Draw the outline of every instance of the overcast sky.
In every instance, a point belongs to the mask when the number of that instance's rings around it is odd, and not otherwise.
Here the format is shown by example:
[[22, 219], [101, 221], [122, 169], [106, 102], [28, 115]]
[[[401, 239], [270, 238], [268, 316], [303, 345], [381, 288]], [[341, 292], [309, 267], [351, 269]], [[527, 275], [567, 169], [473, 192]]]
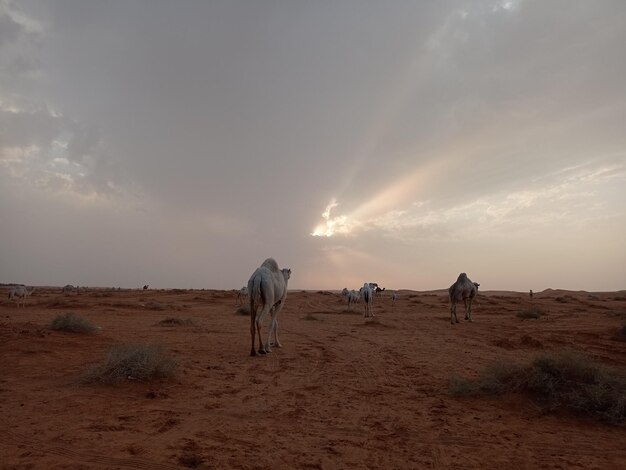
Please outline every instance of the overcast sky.
[[447, 287], [464, 271], [484, 289], [537, 290], [548, 288], [611, 290], [626, 289], [626, 2], [622, 0], [350, 1], [192, 1], [0, 0], [0, 281], [39, 285], [138, 286], [229, 289], [242, 287], [257, 266], [270, 255], [293, 272], [289, 287], [301, 289], [357, 288], [369, 280], [390, 288], [431, 289]]

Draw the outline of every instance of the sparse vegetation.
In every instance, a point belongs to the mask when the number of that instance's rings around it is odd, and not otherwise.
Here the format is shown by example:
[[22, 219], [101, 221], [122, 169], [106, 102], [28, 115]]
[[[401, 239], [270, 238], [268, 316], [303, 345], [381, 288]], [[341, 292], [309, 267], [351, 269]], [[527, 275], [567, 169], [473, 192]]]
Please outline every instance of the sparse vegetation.
[[168, 356], [164, 351], [161, 345], [155, 344], [117, 344], [110, 349], [104, 362], [92, 366], [83, 374], [82, 381], [86, 383], [115, 384], [127, 380], [140, 380], [163, 379], [172, 376], [177, 365], [176, 361]]
[[538, 356], [530, 365], [523, 366], [507, 361], [498, 361], [486, 367], [474, 381], [456, 376], [450, 378], [449, 393], [455, 396], [474, 396], [488, 394], [500, 394], [513, 391], [520, 391], [528, 394], [548, 411], [565, 408], [591, 416], [612, 424], [623, 424], [626, 419], [626, 376], [623, 371], [614, 370], [596, 363], [586, 354], [570, 350]]
[[308, 313], [304, 318], [304, 320], [311, 321], [319, 321], [319, 319], [312, 314], [310, 313]]
[[184, 320], [176, 317], [168, 317], [158, 322], [160, 326], [191, 326], [195, 325], [195, 321], [194, 320], [189, 318]]
[[66, 314], [55, 317], [48, 328], [58, 331], [63, 331], [77, 333], [92, 333], [98, 329], [96, 326], [86, 319], [73, 313], [66, 313]]
[[244, 305], [239, 306], [236, 311], [238, 314], [248, 316], [250, 315], [250, 307], [248, 304], [244, 304]]
[[536, 307], [533, 307], [528, 309], [520, 311], [516, 314], [517, 317], [523, 319], [537, 319], [546, 313], [544, 311]]
[[615, 336], [614, 337], [615, 340], [626, 342], [626, 324], [619, 328]]
[[68, 308], [76, 306], [76, 304], [72, 301], [67, 300], [64, 298], [55, 298], [51, 300], [46, 302], [45, 304], [47, 308]]
[[160, 302], [154, 301], [150, 301], [145, 304], [145, 308], [151, 310], [157, 311], [161, 311], [166, 310], [167, 307], [168, 309], [168, 306]]

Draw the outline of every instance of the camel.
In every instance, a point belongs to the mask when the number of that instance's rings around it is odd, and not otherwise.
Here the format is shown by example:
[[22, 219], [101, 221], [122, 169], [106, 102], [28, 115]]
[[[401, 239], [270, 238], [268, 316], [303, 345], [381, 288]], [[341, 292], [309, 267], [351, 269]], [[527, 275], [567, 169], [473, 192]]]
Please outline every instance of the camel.
[[356, 290], [352, 290], [348, 292], [348, 306], [351, 311], [353, 305], [358, 303], [360, 298], [359, 291], [358, 293]]
[[15, 298], [17, 299], [17, 307], [19, 308], [21, 302], [25, 308], [25, 303], [26, 297], [30, 296], [34, 292], [35, 288], [31, 287], [30, 289], [23, 285], [18, 285], [20, 286], [15, 286], [11, 288], [8, 295], [8, 299], [11, 300]]
[[[255, 332], [258, 333], [259, 343], [258, 354], [265, 354], [272, 351], [270, 340], [273, 331], [276, 347], [283, 347], [278, 338], [278, 324], [277, 317], [284, 305], [287, 294], [287, 288], [291, 273], [290, 269], [279, 269], [277, 262], [272, 258], [268, 258], [257, 268], [248, 281], [247, 289], [249, 294], [251, 324], [250, 328], [251, 336], [251, 356], [256, 356], [255, 343]], [[267, 343], [263, 343], [262, 339], [261, 328], [263, 318], [267, 312], [271, 312], [271, 318], [269, 328]], [[258, 306], [262, 306], [260, 313], [256, 315]]]
[[456, 303], [462, 300], [465, 306], [465, 320], [471, 322], [471, 305], [473, 300], [476, 296], [480, 284], [473, 282], [468, 278], [466, 273], [461, 273], [458, 277], [456, 282], [449, 288], [450, 307], [451, 317], [451, 324], [459, 323], [456, 313]]
[[236, 301], [236, 305], [243, 305], [244, 302], [248, 300], [249, 295], [247, 286], [243, 286], [238, 292], [237, 294]]
[[76, 289], [73, 285], [67, 284], [69, 285], [65, 285], [62, 289], [62, 293], [66, 294], [70, 294], [71, 293]]
[[392, 305], [394, 304], [397, 299], [398, 301], [399, 295], [397, 292], [398, 291], [391, 291], [391, 296]]
[[365, 283], [361, 289], [361, 294], [363, 298], [364, 302], [364, 318], [370, 317], [374, 317], [375, 316], [372, 311], [374, 292], [371, 286], [371, 284]]
[[340, 296], [343, 298], [348, 300], [349, 303], [349, 294], [350, 292], [345, 286], [340, 293]]
[[143, 290], [148, 290], [149, 289], [149, 285], [144, 285], [143, 288]]

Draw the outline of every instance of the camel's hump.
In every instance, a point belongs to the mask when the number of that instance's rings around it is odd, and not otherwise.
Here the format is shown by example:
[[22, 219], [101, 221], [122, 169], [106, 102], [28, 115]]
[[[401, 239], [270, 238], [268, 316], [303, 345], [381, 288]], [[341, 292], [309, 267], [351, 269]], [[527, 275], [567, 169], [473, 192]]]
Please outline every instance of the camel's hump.
[[269, 269], [274, 272], [279, 272], [280, 270], [278, 266], [278, 263], [272, 258], [268, 258], [262, 263], [261, 267], [265, 267]]

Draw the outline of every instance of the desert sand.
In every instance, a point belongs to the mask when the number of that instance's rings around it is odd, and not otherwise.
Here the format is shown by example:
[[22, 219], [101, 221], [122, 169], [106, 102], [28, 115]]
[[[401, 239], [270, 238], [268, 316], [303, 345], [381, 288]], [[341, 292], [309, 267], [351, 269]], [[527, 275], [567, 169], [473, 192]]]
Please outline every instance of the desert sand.
[[[626, 321], [626, 292], [593, 293], [546, 290], [529, 299], [528, 293], [480, 291], [473, 310], [473, 323], [450, 324], [446, 291], [421, 292], [403, 291], [394, 306], [388, 296], [376, 299], [373, 320], [364, 320], [360, 308], [350, 312], [335, 292], [290, 291], [280, 318], [281, 348], [266, 356], [250, 357], [249, 318], [235, 311], [236, 291], [188, 290], [120, 290], [90, 289], [79, 294], [62, 294], [59, 288], [39, 288], [21, 309], [4, 296], [0, 302], [0, 467], [9, 469], [102, 468], [137, 469], [194, 468], [476, 468], [609, 469], [626, 468], [626, 428], [604, 424], [569, 412], [547, 413], [525, 396], [453, 397], [447, 391], [451, 374], [473, 377], [497, 357], [528, 361], [540, 353], [567, 347], [586, 351], [602, 363], [623, 368], [626, 363], [626, 343], [613, 338]], [[119, 342], [148, 342], [162, 344], [178, 363], [176, 375], [170, 380], [143, 382], [129, 380], [116, 386], [82, 385], [78, 379], [89, 365], [103, 360], [108, 348]], [[102, 328], [95, 335], [51, 331], [48, 326], [55, 316], [72, 311]], [[542, 318], [522, 320], [515, 313], [532, 305], [547, 312]], [[160, 322], [169, 316], [191, 321], [183, 325], [163, 326]]]

